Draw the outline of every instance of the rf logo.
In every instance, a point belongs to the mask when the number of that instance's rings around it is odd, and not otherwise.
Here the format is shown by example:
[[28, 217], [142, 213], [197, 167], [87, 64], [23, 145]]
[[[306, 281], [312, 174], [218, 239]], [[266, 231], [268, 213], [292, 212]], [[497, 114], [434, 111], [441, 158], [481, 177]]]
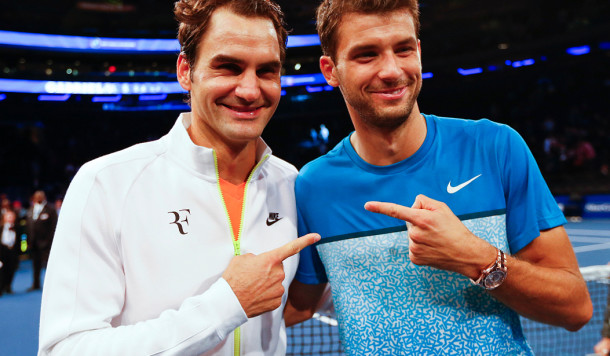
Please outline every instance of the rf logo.
[[190, 214], [190, 209], [182, 209], [178, 211], [171, 211], [167, 213], [169, 214], [173, 214], [174, 216], [174, 221], [170, 222], [170, 224], [175, 224], [178, 228], [180, 234], [184, 235], [188, 234], [188, 231], [185, 231], [185, 224], [188, 228], [189, 223], [188, 221], [188, 217]]

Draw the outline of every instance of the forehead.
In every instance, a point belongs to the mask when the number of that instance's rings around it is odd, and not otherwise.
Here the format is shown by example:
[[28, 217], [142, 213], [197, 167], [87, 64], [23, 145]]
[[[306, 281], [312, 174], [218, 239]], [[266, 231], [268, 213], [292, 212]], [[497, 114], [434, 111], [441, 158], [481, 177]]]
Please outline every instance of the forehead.
[[413, 18], [407, 9], [399, 9], [393, 11], [373, 14], [363, 13], [349, 13], [343, 16], [337, 31], [337, 52], [359, 46], [364, 46], [372, 44], [379, 44], [391, 41], [403, 41], [408, 39], [417, 40], [414, 22]]
[[246, 17], [238, 14], [227, 8], [220, 8], [213, 13], [206, 31], [201, 40], [200, 53], [204, 56], [214, 55], [220, 52], [227, 52], [240, 49], [248, 51], [256, 48], [264, 51], [270, 56], [276, 55], [279, 60], [280, 52], [280, 48], [276, 32], [273, 24], [270, 19], [261, 17]]

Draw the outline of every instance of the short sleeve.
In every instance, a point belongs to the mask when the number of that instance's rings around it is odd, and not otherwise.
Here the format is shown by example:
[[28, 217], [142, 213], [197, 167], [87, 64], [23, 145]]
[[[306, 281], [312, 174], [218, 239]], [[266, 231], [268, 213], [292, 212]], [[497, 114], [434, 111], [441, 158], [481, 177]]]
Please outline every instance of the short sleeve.
[[516, 253], [540, 235], [540, 231], [566, 224], [566, 220], [548, 187], [532, 154], [522, 137], [513, 129], [502, 124], [495, 144], [500, 166], [503, 172], [503, 180], [507, 209], [507, 235], [511, 252]]
[[[325, 269], [314, 244], [303, 249], [300, 253], [299, 265], [295, 277], [299, 282], [306, 284], [319, 284], [328, 282], [328, 281]], [[310, 195], [303, 191], [303, 185], [298, 176], [295, 185], [295, 192], [297, 204], [298, 226], [298, 235], [302, 236], [308, 233], [315, 232], [310, 230], [307, 223], [307, 218], [306, 209], [301, 207], [302, 205], [307, 206], [307, 199]]]

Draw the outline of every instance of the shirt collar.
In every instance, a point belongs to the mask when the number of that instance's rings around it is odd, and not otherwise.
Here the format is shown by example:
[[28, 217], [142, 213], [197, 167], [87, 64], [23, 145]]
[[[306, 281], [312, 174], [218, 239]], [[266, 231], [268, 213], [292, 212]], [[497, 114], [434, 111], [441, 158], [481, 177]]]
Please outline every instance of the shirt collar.
[[[192, 116], [190, 112], [180, 114], [174, 125], [166, 137], [168, 141], [168, 150], [173, 159], [177, 160], [177, 162], [211, 179], [216, 180], [216, 170], [214, 160], [214, 150], [210, 148], [196, 145], [192, 141], [187, 131], [191, 124], [192, 120]], [[257, 163], [271, 155], [272, 151], [260, 136], [257, 140]], [[258, 165], [254, 176], [259, 173], [263, 164]]]

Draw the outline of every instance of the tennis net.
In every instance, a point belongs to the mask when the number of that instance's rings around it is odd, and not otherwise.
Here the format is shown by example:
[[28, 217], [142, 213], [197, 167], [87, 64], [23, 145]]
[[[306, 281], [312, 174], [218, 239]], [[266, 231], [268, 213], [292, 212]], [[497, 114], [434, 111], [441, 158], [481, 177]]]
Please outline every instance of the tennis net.
[[[569, 332], [562, 328], [539, 323], [525, 318], [521, 318], [524, 333], [537, 356], [565, 356], [588, 355], [593, 354], [593, 346], [600, 340], [603, 321], [610, 285], [610, 266], [593, 266], [581, 268], [581, 272], [586, 281], [593, 304], [594, 314], [590, 322], [577, 332]], [[314, 318], [303, 323], [287, 328], [288, 340], [288, 348], [287, 355], [292, 356], [317, 355], [326, 355], [339, 356], [344, 355], [341, 346], [337, 322], [332, 315], [315, 314]]]

